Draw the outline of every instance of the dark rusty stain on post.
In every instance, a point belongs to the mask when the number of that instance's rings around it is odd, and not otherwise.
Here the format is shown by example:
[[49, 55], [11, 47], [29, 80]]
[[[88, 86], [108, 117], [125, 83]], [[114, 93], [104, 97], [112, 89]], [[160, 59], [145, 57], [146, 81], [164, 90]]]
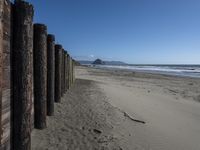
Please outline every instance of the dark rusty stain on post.
[[13, 75], [13, 114], [13, 140], [12, 138], [13, 146], [12, 144], [14, 150], [31, 150], [31, 113], [32, 105], [33, 83], [33, 54], [32, 56], [33, 48], [33, 28], [32, 24], [33, 18], [33, 6], [26, 2], [19, 1], [14, 4], [14, 11], [13, 15], [14, 19], [13, 33], [13, 48], [12, 61], [13, 67], [12, 65]]
[[55, 94], [54, 96], [55, 84], [55, 39], [54, 35], [50, 35], [50, 33], [47, 38], [47, 114], [48, 116], [52, 116], [54, 113], [54, 102], [55, 100], [54, 101]]
[[34, 105], [34, 110], [35, 116], [34, 114], [35, 124], [35, 128], [39, 129], [43, 129], [46, 128], [46, 116], [47, 110], [46, 112], [47, 102], [47, 57], [47, 28], [45, 25], [41, 24], [35, 24], [34, 27], [34, 100], [35, 98]]
[[61, 100], [61, 77], [62, 61], [62, 46], [57, 44], [56, 46], [55, 44], [55, 102], [60, 102]]

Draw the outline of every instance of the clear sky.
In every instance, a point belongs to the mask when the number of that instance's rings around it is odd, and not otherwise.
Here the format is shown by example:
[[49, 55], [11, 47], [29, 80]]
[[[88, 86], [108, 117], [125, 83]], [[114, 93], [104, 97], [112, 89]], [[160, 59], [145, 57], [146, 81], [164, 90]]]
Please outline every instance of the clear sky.
[[128, 63], [145, 64], [200, 64], [200, 0], [28, 0], [35, 6], [35, 22], [47, 24], [49, 33], [55, 34], [57, 42], [62, 44], [65, 49], [74, 57], [80, 59], [90, 59], [100, 58], [108, 60], [120, 60]]

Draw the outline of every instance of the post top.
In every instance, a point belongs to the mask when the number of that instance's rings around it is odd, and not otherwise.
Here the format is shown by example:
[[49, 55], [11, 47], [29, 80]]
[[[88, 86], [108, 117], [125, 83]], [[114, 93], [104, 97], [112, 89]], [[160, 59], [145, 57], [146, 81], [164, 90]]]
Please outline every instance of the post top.
[[65, 49], [64, 52], [66, 56], [68, 53]]
[[24, 5], [31, 5], [31, 6], [33, 5], [25, 0], [14, 0], [14, 4], [19, 4], [20, 3]]
[[62, 45], [58, 44], [56, 44], [55, 47], [56, 50], [61, 49], [62, 51]]
[[47, 38], [48, 40], [55, 41], [55, 36], [52, 34], [48, 34]]
[[47, 30], [47, 26], [45, 24], [39, 23], [35, 23], [34, 25], [34, 29], [35, 28], [43, 30]]

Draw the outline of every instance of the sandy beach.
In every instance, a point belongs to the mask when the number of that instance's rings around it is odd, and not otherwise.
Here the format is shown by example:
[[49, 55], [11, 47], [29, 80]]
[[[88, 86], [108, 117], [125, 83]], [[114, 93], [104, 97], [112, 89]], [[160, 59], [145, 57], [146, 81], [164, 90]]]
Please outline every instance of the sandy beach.
[[34, 130], [32, 134], [32, 149], [37, 150], [44, 149], [75, 150], [108, 150], [136, 150], [200, 150], [200, 145], [199, 141], [200, 137], [200, 79], [153, 74], [116, 70], [109, 70], [81, 67], [76, 67], [76, 81], [72, 88], [65, 94], [60, 104], [55, 104], [55, 116], [48, 118], [48, 128], [44, 130]]

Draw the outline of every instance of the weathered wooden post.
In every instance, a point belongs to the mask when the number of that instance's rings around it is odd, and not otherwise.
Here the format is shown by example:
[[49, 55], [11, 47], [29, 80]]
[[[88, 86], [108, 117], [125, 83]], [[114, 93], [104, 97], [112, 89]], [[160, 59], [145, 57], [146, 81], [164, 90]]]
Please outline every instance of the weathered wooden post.
[[55, 102], [60, 102], [61, 100], [61, 77], [62, 61], [62, 46], [57, 44], [56, 46], [55, 44]]
[[47, 114], [48, 116], [52, 116], [54, 113], [54, 102], [55, 100], [54, 101], [55, 94], [54, 96], [55, 86], [55, 39], [54, 35], [49, 34], [47, 38]]
[[27, 2], [22, 1], [18, 1], [14, 3], [13, 21], [14, 25], [13, 26], [13, 41], [12, 62], [12, 66], [13, 80], [12, 84], [13, 88], [13, 109], [12, 107], [13, 113], [13, 133], [12, 131], [13, 137], [12, 141], [13, 145], [12, 146], [14, 150], [31, 150], [31, 118], [33, 86], [33, 54], [32, 56], [33, 50], [33, 15], [34, 11], [33, 10], [33, 6]]
[[65, 82], [66, 78], [65, 73], [66, 72], [65, 67], [65, 50], [63, 50], [63, 95], [65, 92]]
[[69, 57], [69, 88], [71, 88], [71, 57]]
[[75, 60], [73, 58], [73, 84], [75, 81]]
[[70, 88], [72, 85], [72, 72], [73, 74], [72, 68], [73, 70], [72, 65], [72, 58], [70, 56]]
[[73, 67], [74, 65], [73, 69], [74, 67], [73, 72], [73, 82], [75, 82], [76, 77], [74, 76], [76, 76], [75, 72], [76, 62], [74, 61]]
[[62, 63], [61, 76], [61, 96], [63, 96], [64, 92], [64, 49], [62, 49]]
[[74, 70], [73, 65], [73, 59], [71, 57], [72, 61], [71, 59], [72, 63], [71, 61], [72, 65], [72, 72], [71, 83], [73, 86], [73, 68]]
[[73, 58], [73, 84], [75, 81], [75, 60]]
[[71, 55], [67, 54], [67, 89], [70, 89], [70, 56]]
[[[3, 75], [3, 71], [2, 73], [3, 69], [3, 9], [4, 1], [1, 0], [0, 3], [0, 135], [2, 135], [2, 121], [1, 123], [2, 117], [2, 83], [3, 81], [2, 82]], [[1, 144], [3, 143], [1, 143], [2, 139], [2, 136], [0, 136], [0, 150], [2, 146]]]
[[74, 82], [74, 61], [72, 57], [72, 85]]
[[71, 58], [69, 54], [69, 90], [71, 87]]
[[45, 25], [41, 24], [34, 24], [34, 54], [34, 100], [34, 119], [35, 128], [39, 129], [43, 129], [46, 128], [46, 124], [47, 104], [47, 28]]
[[65, 93], [67, 90], [67, 81], [68, 77], [67, 72], [67, 52], [66, 50], [64, 55], [65, 59]]
[[11, 102], [11, 56], [11, 50], [12, 32], [11, 25], [12, 27], [11, 14], [11, 9], [12, 5], [10, 1], [8, 0], [4, 0], [3, 3], [3, 9], [1, 13], [2, 20], [3, 34], [3, 43], [0, 44], [2, 44], [3, 52], [1, 56], [3, 61], [2, 62], [2, 83], [1, 87], [2, 93], [2, 105], [1, 113], [2, 111], [2, 117], [1, 124], [2, 122], [1, 143], [1, 148], [5, 150], [11, 149], [10, 148], [11, 131], [11, 121], [12, 123], [11, 114], [12, 110], [11, 107], [12, 103]]

